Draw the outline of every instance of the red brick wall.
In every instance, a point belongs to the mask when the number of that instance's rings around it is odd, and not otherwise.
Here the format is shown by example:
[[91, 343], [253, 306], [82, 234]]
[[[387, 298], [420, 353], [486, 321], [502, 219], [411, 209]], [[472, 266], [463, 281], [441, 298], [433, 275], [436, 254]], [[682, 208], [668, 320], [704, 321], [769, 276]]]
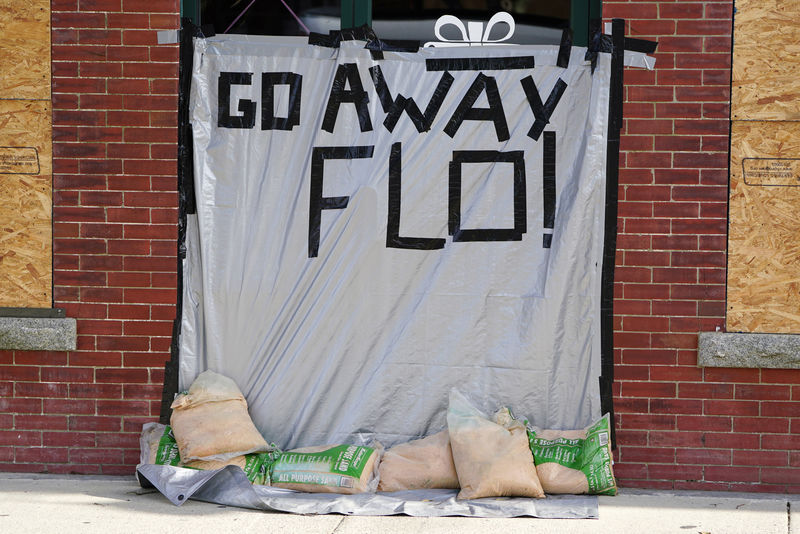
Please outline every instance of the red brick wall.
[[[143, 422], [157, 417], [172, 320], [175, 314], [176, 258], [177, 46], [156, 44], [156, 30], [178, 28], [178, 0], [53, 0], [53, 35], [55, 304], [78, 319], [79, 349], [70, 353], [0, 352], [0, 471], [130, 473], [138, 458], [137, 436]], [[800, 492], [800, 370], [697, 368], [697, 333], [724, 326], [731, 2], [604, 2], [604, 16], [628, 18], [628, 34], [659, 41], [656, 71], [627, 69], [622, 165], [620, 175], [615, 334], [615, 405], [618, 431], [617, 474], [623, 486]]]
[[616, 472], [623, 486], [687, 489], [800, 492], [800, 370], [701, 368], [697, 366], [697, 332], [724, 329], [732, 2], [676, 1], [604, 2], [603, 16], [626, 18], [628, 35], [659, 41], [656, 70], [625, 69], [626, 88], [619, 194], [619, 232], [615, 292], [615, 407], [619, 432]]
[[55, 305], [77, 319], [78, 350], [71, 352], [0, 352], [0, 471], [15, 471], [131, 474], [138, 459], [138, 436], [142, 423], [158, 417], [165, 361], [169, 358], [171, 327], [175, 315], [176, 281], [177, 194], [176, 189], [178, 57], [176, 45], [157, 45], [157, 30], [179, 28], [179, 0], [52, 0], [54, 288]]

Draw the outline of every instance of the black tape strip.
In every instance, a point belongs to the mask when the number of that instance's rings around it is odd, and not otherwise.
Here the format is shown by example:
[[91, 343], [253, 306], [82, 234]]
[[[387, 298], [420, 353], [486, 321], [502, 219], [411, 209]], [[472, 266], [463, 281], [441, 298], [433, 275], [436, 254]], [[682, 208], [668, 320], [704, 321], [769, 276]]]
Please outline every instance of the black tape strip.
[[392, 97], [384, 78], [380, 66], [375, 66], [368, 69], [383, 109], [387, 114], [383, 124], [389, 132], [392, 132], [401, 116], [403, 111], [407, 113], [419, 133], [428, 132], [454, 80], [448, 72], [443, 73], [429, 101], [424, 113], [422, 113], [413, 98], [407, 98], [399, 94], [396, 99]]
[[640, 39], [625, 37], [624, 43], [624, 49], [626, 50], [644, 53], [649, 54], [655, 52], [658, 43], [654, 41]]
[[534, 69], [534, 56], [518, 56], [516, 57], [478, 58], [432, 58], [426, 59], [426, 67], [427, 71], [471, 71], [504, 70]]
[[[613, 48], [611, 62], [610, 97], [609, 110], [606, 179], [604, 250], [601, 283], [601, 371], [600, 382], [601, 406], [602, 412], [613, 414], [614, 349], [613, 340], [613, 309], [614, 277], [617, 231], [617, 206], [620, 151], [620, 135], [622, 123], [624, 71], [624, 19], [612, 19]], [[616, 437], [615, 428], [612, 424], [612, 443], [616, 448]]]
[[309, 210], [308, 245], [308, 258], [316, 257], [319, 252], [321, 216], [322, 210], [331, 209], [343, 209], [347, 207], [349, 200], [347, 196], [323, 197], [324, 167], [324, 161], [330, 159], [350, 159], [371, 158], [374, 150], [374, 145], [362, 146], [314, 147], [312, 151]]
[[[497, 138], [499, 142], [507, 141], [510, 137], [502, 103], [495, 78], [479, 73], [465, 94], [444, 130], [447, 135], [454, 137], [464, 120], [485, 121], [493, 122]], [[473, 108], [482, 91], [486, 92], [489, 108]]]
[[535, 120], [527, 135], [533, 139], [538, 140], [567, 87], [567, 85], [560, 77], [556, 82], [545, 103], [542, 102], [539, 92], [531, 76], [527, 76], [521, 80], [521, 83], [530, 107], [534, 114]]
[[[264, 72], [262, 76], [262, 107], [261, 130], [291, 130], [300, 123], [302, 84], [302, 75], [290, 72]], [[289, 101], [287, 117], [274, 117], [274, 89], [275, 85], [289, 85]]]
[[[489, 241], [520, 241], [527, 230], [526, 185], [524, 151], [514, 151], [504, 152], [480, 150], [482, 151], [454, 151], [452, 160], [449, 164], [448, 221], [448, 234], [453, 236], [453, 242]], [[461, 229], [461, 215], [462, 165], [470, 163], [512, 163], [514, 176], [513, 191], [514, 228], [486, 229]]]
[[335, 38], [333, 35], [328, 35], [312, 32], [308, 36], [308, 44], [318, 46], [333, 48], [339, 48], [340, 39]]
[[563, 30], [556, 65], [562, 68], [567, 68], [569, 64], [573, 40], [573, 32], [571, 28], [566, 28]]
[[194, 52], [193, 37], [203, 37], [202, 31], [187, 18], [181, 18], [179, 50], [178, 140], [177, 177], [177, 185], [179, 195], [177, 253], [176, 270], [177, 274], [176, 289], [176, 316], [173, 322], [172, 337], [170, 347], [170, 360], [166, 362], [159, 419], [162, 424], [169, 424], [171, 412], [171, 406], [179, 386], [178, 373], [180, 357], [178, 341], [181, 333], [181, 327], [183, 296], [183, 261], [186, 256], [186, 237], [187, 215], [196, 213], [196, 207], [193, 168], [193, 149], [191, 125], [189, 119], [189, 104]]
[[246, 99], [240, 99], [238, 103], [238, 110], [242, 115], [231, 115], [230, 105], [231, 85], [252, 85], [252, 73], [248, 72], [220, 72], [218, 80], [218, 111], [217, 126], [223, 128], [250, 129], [255, 125], [256, 107], [256, 103]]
[[392, 144], [389, 162], [388, 209], [386, 247], [393, 248], [419, 250], [432, 250], [444, 248], [446, 240], [442, 238], [405, 237], [399, 235], [400, 221], [402, 210], [401, 206], [402, 186], [402, 149], [400, 141]]
[[[346, 63], [338, 66], [332, 85], [323, 120], [322, 129], [329, 132], [333, 133], [340, 106], [344, 103], [351, 103], [355, 105], [357, 115], [361, 132], [372, 131], [372, 126], [368, 107], [369, 97], [363, 87], [356, 63]], [[348, 82], [350, 89], [344, 88]]]
[[[554, 228], [556, 209], [556, 133], [551, 131], [544, 132], [543, 145], [543, 228], [552, 230]], [[546, 233], [551, 237], [545, 237], [543, 241], [544, 248], [550, 248], [550, 244], [552, 240], [552, 233]]]

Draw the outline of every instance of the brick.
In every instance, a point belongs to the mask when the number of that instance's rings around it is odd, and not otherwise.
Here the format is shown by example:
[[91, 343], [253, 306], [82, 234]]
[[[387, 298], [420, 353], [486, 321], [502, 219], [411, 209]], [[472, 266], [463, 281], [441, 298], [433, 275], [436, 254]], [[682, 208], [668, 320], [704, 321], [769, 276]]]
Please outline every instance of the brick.
[[121, 43], [122, 35], [119, 30], [109, 29], [82, 29], [78, 31], [80, 43], [90, 45], [94, 44], [111, 45], [117, 45]]
[[[124, 197], [125, 205], [133, 207], [168, 207], [177, 206], [178, 202], [178, 197], [177, 192], [125, 192]], [[175, 162], [160, 162], [156, 160], [156, 162], [169, 169]], [[126, 162], [126, 166], [130, 162]]]
[[92, 352], [83, 351], [72, 354], [70, 357], [70, 363], [74, 365], [97, 366], [121, 366], [121, 355], [117, 352], [110, 352], [94, 351]]
[[69, 450], [69, 461], [76, 463], [84, 463], [105, 465], [106, 464], [119, 464], [123, 463], [124, 452], [120, 449], [107, 449], [109, 448], [96, 449], [92, 448], [82, 449], [73, 448]]
[[63, 463], [67, 461], [68, 457], [68, 448], [55, 448], [51, 447], [41, 448], [20, 448], [15, 449], [15, 463], [39, 462], [54, 463]]
[[675, 365], [675, 352], [672, 350], [654, 350], [650, 349], [646, 350], [627, 349], [622, 352], [622, 360], [625, 364], [646, 365], [658, 364], [665, 365]]
[[97, 415], [139, 415], [148, 413], [149, 409], [149, 403], [145, 401], [119, 400], [120, 401], [108, 400], [97, 400]]
[[627, 446], [620, 449], [620, 462], [666, 463], [673, 463], [675, 460], [675, 449], [662, 447], [633, 447]]
[[643, 397], [647, 398], [662, 397], [675, 397], [675, 384], [671, 383], [645, 382], [623, 382], [621, 385], [621, 395], [628, 397]]
[[0, 412], [20, 414], [42, 414], [42, 400], [35, 398], [0, 398]]
[[91, 447], [95, 445], [95, 438], [93, 433], [67, 432], [42, 432], [42, 444], [46, 447]]
[[[80, 268], [89, 271], [93, 270], [108, 271], [121, 270], [123, 262], [122, 258], [117, 256], [111, 256], [102, 255], [98, 256], [82, 256], [80, 262]], [[97, 289], [90, 292], [96, 296], [98, 291], [102, 291], [104, 298], [113, 298], [115, 290]], [[85, 292], [89, 295], [89, 289]]]
[[[682, 251], [674, 251], [670, 253], [671, 257], [671, 265], [675, 267], [726, 267], [726, 255], [722, 252], [692, 251], [680, 252]], [[715, 296], [719, 298], [716, 288], [701, 287], [697, 287], [699, 298], [712, 298]], [[686, 293], [685, 296], [679, 298], [693, 298]]]
[[800, 402], [770, 402], [766, 401], [761, 403], [761, 415], [768, 417], [790, 417], [800, 415]]
[[41, 370], [41, 379], [45, 382], [91, 382], [93, 378], [94, 369], [88, 368], [66, 367], [43, 367]]
[[148, 383], [148, 378], [147, 371], [144, 369], [97, 369], [97, 382], [120, 383]]
[[659, 447], [703, 447], [703, 432], [670, 431], [666, 432], [656, 431], [649, 431], [648, 442], [650, 446]]
[[[727, 232], [727, 219], [674, 219], [671, 223], [672, 232], [676, 234], [712, 234], [725, 235]], [[711, 265], [705, 264], [701, 266], [719, 266], [718, 262]], [[694, 258], [698, 258], [700, 253], [692, 253]], [[682, 214], [677, 209], [675, 216], [681, 216]], [[680, 207], [680, 204], [675, 205]]]
[[759, 482], [759, 469], [755, 467], [723, 466], [707, 466], [704, 470], [704, 476], [706, 480], [715, 481], [746, 482]]
[[[122, 232], [123, 228], [119, 225], [109, 224], [95, 224], [87, 222], [82, 222], [80, 230], [80, 237], [94, 237], [109, 238], [122, 237]], [[113, 208], [106, 208], [107, 211]]]
[[[698, 136], [655, 136], [654, 145], [655, 150], [674, 151], [699, 151], [701, 147], [701, 138]], [[673, 174], [668, 171], [664, 171], [664, 174], [669, 176]], [[698, 175], [694, 175], [695, 183]]]
[[761, 469], [761, 481], [766, 483], [785, 484], [797, 484], [800, 479], [800, 468], [781, 468], [765, 467]]
[[762, 435], [761, 442], [761, 448], [766, 449], [795, 450], [800, 450], [800, 434], [785, 435], [775, 434]]
[[15, 415], [14, 420], [14, 425], [15, 429], [24, 430], [67, 430], [67, 417], [58, 415], [25, 415]]
[[[13, 384], [14, 394], [17, 397], [36, 397], [59, 398], [67, 397], [68, 388], [66, 384], [60, 383], [26, 382], [17, 382]], [[0, 390], [1, 395], [3, 390]], [[10, 390], [8, 394], [10, 395]]]
[[702, 36], [713, 35], [729, 35], [731, 31], [731, 24], [730, 20], [678, 20], [676, 30], [677, 34], [686, 35], [698, 35]]
[[80, 196], [81, 204], [84, 206], [118, 206], [122, 204], [122, 194], [118, 192], [94, 191], [81, 191]]
[[[123, 350], [146, 351], [150, 349], [150, 341], [148, 337], [120, 336], [108, 336], [97, 339], [97, 349], [100, 350], [110, 351]], [[102, 375], [98, 375], [97, 381], [104, 381], [99, 377]]]
[[[678, 366], [654, 366], [650, 368], [650, 375], [653, 380], [666, 381], [698, 381], [702, 380], [702, 370], [696, 367]], [[689, 406], [693, 406], [695, 404], [684, 404], [677, 401], [670, 401], [670, 405], [676, 406], [683, 406], [683, 409], [689, 410]], [[694, 410], [692, 410], [683, 413], [690, 413]], [[659, 398], [657, 402], [663, 402]]]
[[[699, 216], [699, 204], [695, 202], [656, 202], [653, 207], [654, 215], [656, 217], [685, 218], [689, 218], [693, 219]], [[682, 223], [678, 220], [672, 223], [674, 228], [676, 223]], [[689, 233], [687, 232], [679, 232], [682, 233]]]
[[753, 383], [758, 383], [760, 380], [760, 373], [758, 369], [735, 368], [716, 368], [708, 367], [704, 369], [705, 380], [709, 382]]
[[[766, 385], [750, 384], [737, 384], [735, 387], [735, 399], [766, 400], [790, 400], [791, 396], [791, 391], [789, 386]], [[796, 413], [800, 414], [800, 410]]]
[[789, 433], [789, 418], [766, 417], [762, 416], [756, 417], [733, 417], [734, 431], [739, 432], [777, 433]]
[[800, 369], [761, 369], [761, 383], [787, 384], [800, 384]]
[[[727, 164], [727, 153], [674, 153], [673, 158], [675, 168], [696, 168], [700, 167], [709, 168], [724, 168]], [[688, 126], [680, 133], [687, 133], [704, 134], [702, 133], [716, 134], [720, 134], [720, 129], [711, 124]], [[676, 134], [678, 125], [676, 120]]]
[[52, 414], [79, 415], [95, 413], [95, 401], [87, 399], [43, 399], [43, 413]]
[[[640, 365], [615, 365], [614, 374], [616, 381], [622, 382], [634, 380], [646, 381], [650, 378], [649, 367]], [[616, 413], [622, 413], [625, 411], [631, 411], [639, 413], [648, 411], [647, 401], [643, 399], [617, 398], [614, 404]], [[626, 409], [620, 410], [620, 401], [625, 401], [625, 405]], [[630, 401], [638, 401], [638, 404], [642, 405], [641, 409]], [[628, 409], [633, 405], [634, 409]]]
[[158, 384], [123, 384], [123, 398], [128, 399], [140, 399], [157, 400], [160, 402], [163, 386]]
[[0, 381], [38, 381], [40, 376], [40, 368], [33, 366], [12, 366], [0, 365]]
[[102, 448], [133, 448], [138, 449], [139, 435], [135, 433], [97, 433], [97, 447]]
[[704, 413], [714, 415], [754, 416], [759, 414], [759, 402], [749, 401], [712, 400], [707, 399], [704, 402]]
[[150, 48], [145, 46], [108, 46], [106, 52], [108, 60], [117, 62], [134, 61], [148, 61], [150, 58]]
[[673, 120], [665, 119], [645, 120], [647, 119], [625, 119], [625, 134], [673, 134]]
[[663, 233], [661, 234], [669, 233], [670, 229], [670, 221], [665, 219], [645, 218], [626, 218], [624, 221], [624, 227], [623, 231], [627, 233], [641, 233], [654, 234]]
[[104, 62], [80, 62], [80, 77], [94, 77], [110, 79], [121, 76], [122, 69], [120, 64]]
[[676, 460], [678, 464], [719, 465], [731, 465], [732, 454], [730, 450], [718, 449], [705, 449], [689, 448], [685, 449], [679, 448], [676, 452]]
[[675, 415], [657, 414], [640, 415], [634, 414], [623, 414], [621, 419], [623, 423], [623, 427], [627, 429], [671, 430], [675, 430]]
[[149, 126], [149, 113], [146, 111], [109, 111], [107, 114], [107, 124], [110, 126]]
[[[724, 102], [726, 106], [730, 99], [730, 88], [723, 86], [684, 86], [675, 88], [675, 92], [676, 100], [680, 102]], [[694, 113], [685, 115], [687, 117], [700, 115], [699, 110]], [[720, 117], [727, 119], [727, 115]]]

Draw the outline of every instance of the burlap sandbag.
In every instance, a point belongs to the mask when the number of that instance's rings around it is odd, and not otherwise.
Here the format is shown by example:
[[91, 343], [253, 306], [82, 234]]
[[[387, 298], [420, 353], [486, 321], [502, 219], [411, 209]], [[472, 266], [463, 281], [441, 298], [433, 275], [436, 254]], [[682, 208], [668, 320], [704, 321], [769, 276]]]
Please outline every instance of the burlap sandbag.
[[377, 487], [377, 465], [380, 455], [380, 448], [376, 448], [352, 445], [341, 445], [329, 447], [306, 447], [281, 454], [271, 467], [271, 486], [304, 492], [317, 493], [355, 494], [375, 491]]
[[544, 494], [536, 472], [525, 427], [517, 421], [508, 428], [493, 422], [468, 402], [457, 390], [453, 389], [450, 393], [447, 421], [454, 462], [461, 490], [457, 499], [473, 499], [485, 497], [514, 496], [543, 498]]
[[250, 453], [269, 451], [269, 446], [254, 425], [247, 411], [247, 403], [238, 387], [231, 379], [209, 370], [200, 374], [191, 386], [186, 394], [179, 395], [172, 404], [173, 411], [170, 423], [179, 448], [181, 460], [186, 463], [196, 460], [225, 462], [235, 457]]
[[428, 488], [459, 488], [458, 476], [455, 468], [448, 430], [430, 436], [398, 445], [387, 450], [382, 459], [379, 467], [380, 479], [378, 487], [378, 491], [390, 492]]

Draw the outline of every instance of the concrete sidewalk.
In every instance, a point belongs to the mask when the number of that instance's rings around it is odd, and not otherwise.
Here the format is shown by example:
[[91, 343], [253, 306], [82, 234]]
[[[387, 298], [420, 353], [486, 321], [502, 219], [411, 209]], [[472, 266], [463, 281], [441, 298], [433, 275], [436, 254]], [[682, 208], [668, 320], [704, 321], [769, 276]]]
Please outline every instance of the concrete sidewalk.
[[530, 518], [511, 519], [380, 517], [360, 517], [333, 515], [307, 516], [246, 510], [193, 501], [176, 508], [159, 493], [142, 490], [133, 477], [20, 475], [0, 473], [0, 534], [55, 532], [60, 534], [92, 532], [107, 534], [117, 532], [154, 533], [249, 532], [320, 534], [391, 533], [447, 533], [470, 534], [539, 532], [545, 533], [625, 533], [800, 534], [800, 495], [624, 490], [617, 497], [600, 497], [600, 518], [596, 520], [550, 520]]

